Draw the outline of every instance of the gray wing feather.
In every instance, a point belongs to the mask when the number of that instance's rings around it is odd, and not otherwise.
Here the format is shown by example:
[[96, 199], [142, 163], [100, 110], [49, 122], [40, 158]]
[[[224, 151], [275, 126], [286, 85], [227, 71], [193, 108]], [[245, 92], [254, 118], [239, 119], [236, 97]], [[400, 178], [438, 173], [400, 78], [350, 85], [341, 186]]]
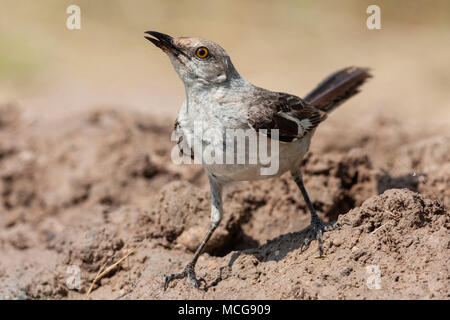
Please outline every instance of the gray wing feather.
[[300, 98], [296, 96], [284, 93], [271, 92], [261, 89], [262, 91], [257, 94], [257, 97], [249, 108], [249, 124], [257, 131], [265, 128], [270, 137], [270, 130], [275, 129], [279, 129], [279, 140], [285, 142], [290, 142], [301, 138], [313, 130], [321, 122], [326, 119], [326, 113], [309, 104]]

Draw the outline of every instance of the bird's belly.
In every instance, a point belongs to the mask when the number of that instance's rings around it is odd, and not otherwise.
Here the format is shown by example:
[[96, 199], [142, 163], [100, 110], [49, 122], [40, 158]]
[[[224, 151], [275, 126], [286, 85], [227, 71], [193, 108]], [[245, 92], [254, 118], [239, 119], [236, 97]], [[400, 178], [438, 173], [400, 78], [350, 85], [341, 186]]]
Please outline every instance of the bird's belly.
[[[259, 162], [251, 164], [248, 160], [244, 163], [210, 163], [210, 164], [203, 162], [203, 165], [206, 171], [217, 179], [225, 181], [243, 181], [267, 179], [272, 177], [279, 176], [286, 172], [291, 170], [300, 165], [301, 160], [308, 150], [310, 143], [310, 136], [308, 135], [299, 140], [290, 143], [286, 143], [275, 141], [273, 142], [278, 143], [278, 152], [265, 159], [264, 163]], [[246, 148], [246, 154], [248, 157], [249, 148]], [[271, 139], [269, 139], [268, 145], [270, 145]]]
[[[196, 159], [201, 161], [207, 173], [223, 181], [244, 181], [265, 179], [280, 175], [299, 166], [302, 159], [308, 150], [314, 130], [298, 140], [289, 143], [271, 139], [242, 124], [241, 129], [236, 125], [237, 119], [231, 124], [226, 121], [216, 121], [211, 118], [205, 119], [206, 113], [196, 112], [193, 108], [186, 118], [187, 113], [181, 113], [178, 118], [183, 136], [188, 148], [193, 151]], [[230, 131], [237, 136], [241, 133], [248, 136], [243, 144], [242, 137], [228, 136], [229, 128], [237, 128]], [[215, 151], [211, 158], [211, 149], [221, 151], [223, 155], [216, 157]], [[234, 146], [231, 153], [228, 149], [230, 145]], [[235, 130], [244, 130], [239, 133]], [[241, 147], [237, 144], [241, 141]]]

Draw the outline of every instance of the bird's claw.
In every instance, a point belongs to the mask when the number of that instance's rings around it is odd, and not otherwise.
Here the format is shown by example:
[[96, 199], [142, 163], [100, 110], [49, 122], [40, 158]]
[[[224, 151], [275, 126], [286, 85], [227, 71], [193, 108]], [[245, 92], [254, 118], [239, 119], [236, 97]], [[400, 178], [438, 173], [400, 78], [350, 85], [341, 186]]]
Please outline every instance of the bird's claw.
[[326, 224], [320, 220], [313, 221], [310, 226], [310, 229], [303, 242], [301, 246], [301, 250], [307, 249], [313, 240], [317, 240], [318, 244], [319, 256], [322, 257], [323, 253], [323, 233], [329, 231], [339, 228], [343, 225], [351, 225], [347, 222], [337, 222], [329, 224]]
[[204, 278], [201, 277], [197, 279], [195, 272], [194, 266], [192, 264], [188, 264], [185, 268], [181, 273], [177, 273], [171, 274], [165, 276], [164, 291], [166, 291], [171, 281], [178, 279], [182, 279], [187, 278], [190, 283], [196, 288], [200, 288], [201, 283], [203, 282], [205, 286], [205, 288], [207, 284]]

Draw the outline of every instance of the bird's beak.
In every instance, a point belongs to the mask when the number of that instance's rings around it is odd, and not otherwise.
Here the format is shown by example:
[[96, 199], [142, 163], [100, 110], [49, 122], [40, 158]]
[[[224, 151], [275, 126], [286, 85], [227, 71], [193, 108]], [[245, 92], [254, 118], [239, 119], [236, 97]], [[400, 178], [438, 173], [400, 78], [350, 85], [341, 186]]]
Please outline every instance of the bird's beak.
[[145, 33], [150, 35], [154, 37], [150, 37], [146, 36], [144, 37], [151, 42], [156, 46], [162, 49], [169, 48], [173, 46], [173, 39], [171, 36], [161, 33], [154, 31], [146, 31]]
[[151, 35], [152, 37], [145, 36], [145, 38], [164, 51], [164, 52], [173, 54], [176, 56], [181, 55], [179, 54], [185, 55], [185, 53], [179, 47], [175, 45], [172, 37], [168, 35], [159, 32], [153, 31], [147, 31], [144, 33]]

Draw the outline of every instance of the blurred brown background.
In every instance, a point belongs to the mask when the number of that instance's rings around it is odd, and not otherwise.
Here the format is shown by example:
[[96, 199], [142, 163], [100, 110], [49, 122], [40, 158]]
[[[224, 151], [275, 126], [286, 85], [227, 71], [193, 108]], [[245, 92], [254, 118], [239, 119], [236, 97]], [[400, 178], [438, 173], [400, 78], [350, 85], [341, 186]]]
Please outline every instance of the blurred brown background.
[[[450, 1], [444, 1], [237, 1], [154, 1], [82, 0], [72, 1], [50, 0], [39, 1], [23, 0], [14, 1], [2, 0], [0, 15], [0, 102], [16, 102], [28, 112], [47, 117], [57, 116], [99, 104], [109, 104], [143, 110], [173, 118], [184, 96], [184, 90], [167, 57], [145, 40], [143, 31], [156, 30], [175, 36], [200, 36], [218, 42], [226, 49], [240, 73], [252, 83], [269, 89], [303, 95], [329, 73], [345, 66], [355, 65], [372, 67], [375, 77], [364, 89], [364, 93], [353, 99], [333, 117], [340, 120], [357, 121], [369, 111], [396, 117], [414, 125], [442, 125], [450, 122]], [[368, 30], [366, 26], [366, 8], [371, 4], [380, 5], [382, 30]], [[67, 8], [71, 3], [81, 7], [81, 30], [66, 29]]]

